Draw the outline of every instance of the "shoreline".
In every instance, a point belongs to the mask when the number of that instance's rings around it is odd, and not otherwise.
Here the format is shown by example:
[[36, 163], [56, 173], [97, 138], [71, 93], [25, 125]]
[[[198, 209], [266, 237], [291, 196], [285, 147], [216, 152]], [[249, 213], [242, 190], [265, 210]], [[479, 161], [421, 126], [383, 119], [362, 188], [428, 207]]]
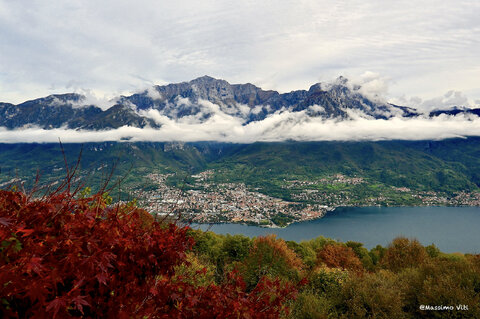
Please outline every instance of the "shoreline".
[[283, 228], [247, 227], [252, 225], [244, 225], [236, 223], [196, 224], [189, 225], [194, 229], [211, 232], [222, 235], [242, 235], [250, 238], [272, 234], [287, 241], [303, 242], [322, 236], [343, 242], [351, 241], [363, 243], [365, 247], [369, 249], [379, 245], [386, 246], [395, 238], [400, 236], [417, 239], [425, 246], [434, 244], [442, 250], [447, 252], [480, 253], [479, 236], [476, 225], [480, 222], [480, 206], [473, 206], [451, 207], [446, 206], [389, 207], [357, 207], [329, 215], [328, 218], [295, 223]]
[[379, 208], [396, 208], [419, 207], [480, 207], [480, 205], [397, 205], [393, 206], [371, 205], [366, 205], [364, 206], [345, 206], [327, 207], [325, 213], [318, 217], [309, 219], [299, 220], [295, 220], [291, 222], [287, 223], [287, 225], [283, 226], [274, 225], [270, 225], [241, 222], [229, 221], [219, 221], [211, 223], [190, 223], [197, 225], [214, 225], [231, 224], [249, 226], [270, 229], [284, 229], [288, 227], [293, 224], [301, 223], [306, 222], [317, 220], [324, 218], [328, 213], [332, 213], [338, 209], [344, 209], [367, 208], [372, 207]]

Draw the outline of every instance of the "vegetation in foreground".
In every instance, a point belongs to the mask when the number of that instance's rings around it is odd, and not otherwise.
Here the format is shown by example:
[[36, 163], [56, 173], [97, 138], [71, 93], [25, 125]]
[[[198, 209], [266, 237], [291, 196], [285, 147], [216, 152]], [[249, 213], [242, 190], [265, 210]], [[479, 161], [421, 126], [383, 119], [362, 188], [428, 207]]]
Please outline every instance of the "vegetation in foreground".
[[[387, 247], [378, 246], [370, 250], [355, 242], [340, 243], [323, 237], [300, 243], [284, 241], [273, 236], [250, 238], [238, 235], [224, 236], [183, 227], [166, 220], [158, 221], [133, 203], [111, 205], [108, 195], [101, 193], [90, 195], [69, 189], [68, 184], [39, 199], [14, 189], [0, 191], [0, 316], [7, 318], [58, 318], [81, 317], [128, 318], [433, 318], [480, 318], [480, 255], [443, 254], [433, 245], [425, 247], [411, 239], [397, 238]], [[454, 307], [450, 309], [433, 311], [421, 310], [420, 305]]]
[[101, 193], [91, 196], [77, 196], [67, 188], [62, 191], [55, 191], [39, 199], [34, 199], [27, 194], [13, 190], [0, 192], [0, 318], [58, 318], [81, 317], [110, 318], [277, 318], [288, 314], [287, 301], [294, 297], [296, 290], [293, 285], [276, 278], [262, 277], [252, 286], [247, 286], [237, 270], [226, 272], [222, 280], [217, 283], [210, 279], [208, 271], [197, 259], [193, 252], [194, 240], [189, 227], [179, 227], [172, 223], [154, 221], [152, 216], [131, 204], [109, 206], [109, 197]]

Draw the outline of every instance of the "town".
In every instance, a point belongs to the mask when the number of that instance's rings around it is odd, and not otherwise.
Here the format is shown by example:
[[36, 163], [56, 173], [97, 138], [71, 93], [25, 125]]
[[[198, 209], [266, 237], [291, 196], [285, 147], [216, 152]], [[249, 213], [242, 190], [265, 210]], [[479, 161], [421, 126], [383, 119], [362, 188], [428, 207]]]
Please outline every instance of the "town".
[[158, 189], [141, 193], [136, 191], [138, 197], [144, 199], [139, 203], [150, 212], [157, 215], [180, 214], [183, 220], [187, 220], [196, 223], [234, 222], [272, 227], [286, 226], [293, 222], [316, 219], [324, 216], [329, 207], [317, 204], [308, 204], [297, 202], [290, 202], [268, 196], [259, 192], [251, 191], [242, 183], [224, 183], [214, 184], [207, 181], [213, 173], [212, 171], [206, 171], [191, 177], [197, 180], [196, 187], [201, 189], [194, 190], [190, 189], [184, 191], [178, 188], [166, 185], [166, 179], [174, 174], [150, 174], [146, 176], [156, 184]]
[[362, 189], [368, 186], [368, 182], [360, 177], [348, 177], [341, 174], [337, 174], [313, 180], [284, 180], [283, 188], [290, 192], [293, 202], [269, 196], [255, 189], [250, 189], [243, 183], [213, 183], [214, 170], [208, 170], [191, 176], [194, 182], [184, 189], [170, 185], [167, 180], [175, 176], [175, 173], [152, 173], [145, 176], [156, 185], [156, 189], [146, 191], [134, 190], [133, 196], [140, 199], [139, 204], [156, 216], [175, 216], [192, 223], [221, 223], [228, 222], [269, 227], [285, 227], [292, 223], [316, 219], [322, 217], [329, 211], [333, 210], [337, 207], [360, 206], [403, 206], [402, 202], [392, 200], [393, 196], [398, 196], [407, 203], [418, 205], [480, 206], [480, 193], [474, 193], [462, 192], [450, 197], [430, 191], [428, 192], [414, 191], [406, 187], [386, 187], [374, 196], [360, 195], [358, 190], [351, 187]]

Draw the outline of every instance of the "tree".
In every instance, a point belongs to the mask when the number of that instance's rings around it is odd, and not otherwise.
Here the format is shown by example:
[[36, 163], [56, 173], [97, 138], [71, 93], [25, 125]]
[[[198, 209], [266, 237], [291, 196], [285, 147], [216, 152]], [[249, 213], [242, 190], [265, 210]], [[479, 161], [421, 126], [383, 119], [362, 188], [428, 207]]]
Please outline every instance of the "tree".
[[394, 271], [398, 271], [404, 268], [412, 267], [416, 267], [420, 265], [424, 262], [427, 257], [427, 254], [424, 247], [415, 239], [410, 240], [410, 239], [403, 237], [396, 237], [390, 244], [387, 248], [383, 257], [381, 260], [381, 264], [386, 268]]
[[300, 273], [304, 266], [301, 260], [287, 245], [284, 240], [276, 238], [274, 234], [263, 237], [258, 237], [254, 239], [252, 247], [249, 254], [239, 266], [240, 273], [244, 276], [247, 285], [247, 289], [253, 289], [261, 279], [265, 277], [272, 278], [278, 278], [295, 282], [300, 279]]
[[355, 253], [352, 248], [339, 244], [327, 244], [319, 251], [317, 255], [318, 263], [324, 264], [328, 267], [333, 268], [339, 268], [345, 270], [350, 270], [355, 272], [359, 272], [363, 271], [363, 267], [362, 263]]
[[367, 273], [362, 277], [353, 277], [348, 280], [342, 288], [341, 299], [343, 302], [337, 305], [338, 311], [344, 315], [339, 318], [382, 318], [387, 319], [394, 318], [399, 319], [408, 317], [402, 308], [404, 304], [402, 299], [401, 288], [394, 273], [384, 270], [374, 273]]
[[364, 268], [369, 270], [373, 270], [374, 264], [371, 256], [368, 251], [365, 247], [364, 248], [362, 243], [352, 241], [348, 241], [344, 244], [348, 247], [352, 248], [352, 249], [356, 255], [360, 260], [361, 261]]

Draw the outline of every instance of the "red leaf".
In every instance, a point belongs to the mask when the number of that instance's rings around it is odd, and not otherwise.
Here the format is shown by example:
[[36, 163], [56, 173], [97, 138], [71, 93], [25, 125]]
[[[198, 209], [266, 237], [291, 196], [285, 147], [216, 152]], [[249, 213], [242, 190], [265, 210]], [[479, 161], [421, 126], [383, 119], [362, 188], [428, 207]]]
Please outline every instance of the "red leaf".
[[42, 262], [42, 258], [38, 257], [32, 257], [26, 266], [27, 269], [27, 273], [31, 273], [32, 271], [39, 275], [40, 275], [44, 268], [41, 263]]
[[46, 309], [48, 311], [52, 310], [54, 311], [53, 318], [55, 318], [59, 310], [66, 307], [66, 303], [64, 299], [62, 298], [58, 298], [58, 297], [49, 303]]
[[90, 306], [90, 304], [85, 300], [86, 296], [75, 296], [77, 297], [73, 298], [72, 303], [74, 304], [75, 308], [76, 309], [78, 309], [83, 315], [83, 306]]
[[106, 279], [107, 281], [107, 278], [104, 273], [100, 273], [95, 276], [97, 278], [98, 282], [103, 284], [105, 285], [107, 284]]
[[17, 233], [23, 233], [22, 237], [23, 236], [27, 236], [31, 235], [34, 231], [34, 229], [27, 229], [22, 227], [18, 227], [17, 229]]
[[45, 300], [45, 298], [48, 294], [48, 290], [42, 282], [38, 281], [33, 281], [29, 286], [26, 295], [31, 299], [29, 300], [34, 301], [39, 300], [42, 304]]
[[12, 219], [1, 217], [0, 218], [0, 225], [2, 225], [6, 227], [10, 226], [12, 223], [9, 221]]

